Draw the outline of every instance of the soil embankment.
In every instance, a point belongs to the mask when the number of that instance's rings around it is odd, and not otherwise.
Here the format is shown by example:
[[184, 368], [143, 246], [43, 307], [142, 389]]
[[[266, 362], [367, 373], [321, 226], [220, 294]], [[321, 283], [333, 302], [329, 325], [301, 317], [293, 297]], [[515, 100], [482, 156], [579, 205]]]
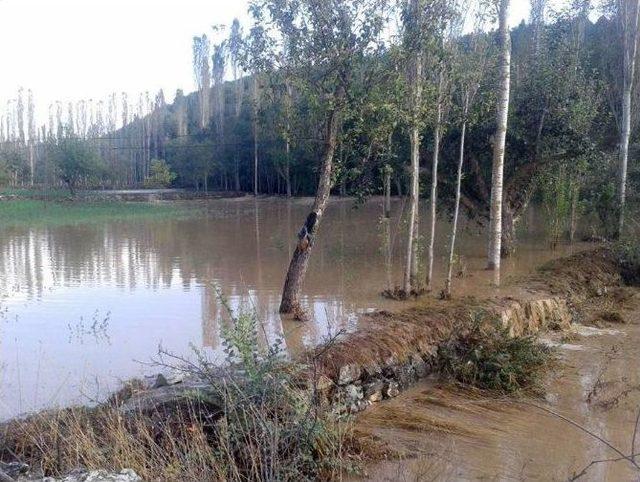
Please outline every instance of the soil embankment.
[[547, 330], [567, 330], [581, 315], [580, 305], [592, 299], [602, 298], [614, 288], [625, 284], [619, 257], [613, 249], [601, 248], [554, 261], [542, 267], [537, 273], [519, 280], [512, 285], [509, 296], [482, 300], [471, 298], [429, 303], [396, 313], [380, 312], [369, 315], [362, 328], [307, 358], [323, 377], [319, 386], [338, 411], [357, 412], [382, 399], [394, 397], [419, 379], [437, 371], [439, 347], [469, 330], [481, 315], [483, 323], [507, 330], [510, 336], [517, 337], [535, 334]]

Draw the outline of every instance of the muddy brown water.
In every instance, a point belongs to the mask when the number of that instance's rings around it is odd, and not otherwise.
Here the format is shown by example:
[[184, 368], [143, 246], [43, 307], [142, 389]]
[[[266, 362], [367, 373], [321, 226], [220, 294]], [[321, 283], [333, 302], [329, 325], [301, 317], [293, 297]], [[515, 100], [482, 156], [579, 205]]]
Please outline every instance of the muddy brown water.
[[[304, 302], [313, 320], [304, 324], [278, 316], [279, 296], [296, 233], [309, 208], [311, 199], [241, 199], [203, 201], [196, 206], [207, 211], [195, 218], [154, 221], [111, 222], [62, 226], [5, 228], [0, 231], [0, 419], [47, 407], [100, 400], [119, 385], [121, 380], [159, 371], [148, 364], [161, 347], [177, 355], [188, 356], [197, 348], [215, 360], [223, 361], [221, 322], [226, 312], [215, 291], [217, 285], [233, 309], [256, 312], [269, 342], [282, 337], [284, 348], [291, 353], [311, 346], [340, 329], [354, 330], [359, 324], [358, 314], [379, 308], [398, 309], [408, 305], [381, 299], [380, 290], [399, 283], [401, 278], [405, 206], [402, 200], [394, 200], [392, 217], [388, 224], [380, 223], [381, 203], [376, 199], [355, 210], [352, 200], [332, 199], [321, 228], [304, 289]], [[488, 272], [484, 272], [486, 237], [474, 222], [463, 222], [459, 243], [460, 269], [467, 275], [454, 281], [454, 295], [494, 296]], [[518, 252], [505, 263], [503, 280], [528, 272], [547, 260], [583, 247], [564, 247], [550, 252], [544, 240], [544, 219], [532, 210], [523, 222]], [[438, 225], [435, 287], [442, 287], [449, 224], [444, 220]]]
[[[625, 460], [618, 460], [621, 456], [594, 436], [604, 439], [626, 455], [640, 452], [640, 433], [632, 443], [640, 408], [640, 289], [634, 296], [635, 302], [623, 311], [627, 323], [595, 328], [577, 326], [575, 334], [563, 340], [558, 335], [547, 340], [556, 346], [560, 362], [548, 381], [544, 398], [504, 399], [488, 398], [485, 394], [459, 389], [435, 380], [424, 381], [392, 400], [378, 404], [359, 416], [357, 425], [367, 437], [373, 437], [397, 455], [390, 460], [369, 464], [365, 479], [379, 481], [476, 480], [497, 481], [561, 481], [574, 480], [595, 481], [639, 481], [640, 472]], [[570, 419], [582, 429], [559, 417]]]

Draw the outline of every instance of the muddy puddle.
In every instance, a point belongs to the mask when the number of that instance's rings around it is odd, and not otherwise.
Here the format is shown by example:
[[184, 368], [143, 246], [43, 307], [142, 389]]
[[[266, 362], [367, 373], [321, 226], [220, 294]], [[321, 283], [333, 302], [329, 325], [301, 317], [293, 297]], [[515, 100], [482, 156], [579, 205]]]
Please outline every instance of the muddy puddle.
[[401, 394], [398, 398], [375, 405], [358, 417], [357, 426], [367, 439], [375, 439], [396, 456], [367, 466], [367, 479], [378, 481], [477, 480], [495, 481], [528, 480], [551, 481], [583, 480], [594, 481], [640, 481], [640, 474], [627, 460], [616, 460], [622, 456], [595, 437], [602, 438], [626, 455], [640, 451], [640, 436], [632, 443], [640, 405], [640, 291], [635, 291], [623, 310], [624, 324], [600, 323], [596, 326], [577, 326], [573, 334], [546, 338], [546, 342], [556, 348], [558, 363], [549, 378], [544, 396], [520, 399], [489, 398], [480, 392], [456, 388], [435, 380], [427, 380]]
[[[340, 329], [356, 330], [360, 314], [377, 309], [402, 309], [410, 304], [384, 300], [379, 292], [401, 281], [406, 211], [408, 207], [403, 200], [393, 200], [391, 220], [381, 223], [381, 200], [375, 199], [356, 210], [351, 199], [332, 199], [313, 254], [302, 300], [312, 319], [306, 324], [278, 316], [280, 293], [297, 231], [312, 201], [308, 199], [262, 199], [244, 198], [196, 203], [196, 218], [5, 228], [0, 231], [0, 419], [45, 407], [99, 400], [126, 379], [154, 371], [146, 365], [158, 352], [159, 347], [185, 357], [198, 348], [214, 361], [223, 359], [221, 323], [227, 314], [215, 291], [218, 287], [234, 310], [256, 313], [269, 343], [282, 338], [284, 348], [292, 353], [312, 346]], [[500, 293], [491, 288], [491, 274], [485, 271], [486, 236], [476, 223], [464, 221], [461, 228], [454, 295], [492, 296]], [[522, 223], [517, 254], [504, 262], [504, 280], [529, 272], [546, 261], [591, 245], [564, 246], [552, 252], [546, 246], [543, 217], [532, 209]], [[442, 219], [437, 226], [435, 288], [442, 289], [450, 225]], [[427, 222], [420, 225], [425, 234]]]

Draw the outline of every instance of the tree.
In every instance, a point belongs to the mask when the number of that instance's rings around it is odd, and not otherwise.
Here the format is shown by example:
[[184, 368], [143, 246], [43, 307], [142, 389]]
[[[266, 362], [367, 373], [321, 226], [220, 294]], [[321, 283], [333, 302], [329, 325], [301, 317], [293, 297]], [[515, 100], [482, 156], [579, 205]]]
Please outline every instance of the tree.
[[145, 180], [144, 184], [146, 188], [159, 189], [169, 187], [177, 177], [177, 176], [170, 168], [166, 161], [161, 159], [155, 159], [151, 161], [150, 174]]
[[203, 34], [202, 36], [193, 38], [193, 69], [198, 91], [199, 100], [198, 104], [199, 108], [199, 126], [202, 130], [207, 127], [209, 122], [209, 99], [211, 83], [211, 73], [209, 64], [210, 54], [210, 43], [208, 37]]
[[[253, 15], [271, 36], [273, 46], [278, 44], [277, 37], [287, 44], [289, 53], [288, 60], [292, 67], [292, 81], [298, 85], [299, 90], [307, 93], [321, 113], [323, 121], [323, 141], [321, 145], [321, 161], [318, 173], [318, 187], [312, 208], [298, 235], [298, 242], [289, 266], [284, 286], [280, 309], [281, 313], [301, 312], [300, 297], [311, 253], [332, 187], [332, 171], [341, 117], [347, 106], [356, 71], [366, 56], [375, 52], [383, 22], [382, 12], [383, 2], [374, 0], [331, 0], [319, 2], [315, 0], [264, 0], [257, 5]], [[272, 58], [275, 63], [282, 49], [272, 50]]]
[[510, 92], [510, 72], [511, 50], [510, 33], [508, 27], [509, 4], [511, 0], [498, 0], [498, 36], [500, 52], [499, 79], [499, 91], [496, 118], [497, 126], [494, 142], [491, 189], [490, 220], [490, 237], [488, 259], [488, 268], [495, 271], [495, 283], [500, 284], [500, 271], [502, 236], [502, 215], [503, 193], [504, 163]]
[[236, 144], [234, 155], [234, 181], [235, 191], [240, 191], [240, 148], [239, 143], [240, 137], [238, 134], [244, 90], [244, 79], [242, 78], [241, 65], [243, 43], [242, 28], [237, 18], [235, 18], [232, 23], [230, 34], [228, 41], [228, 47], [234, 84], [234, 131], [236, 132], [235, 139]]
[[105, 172], [105, 167], [102, 160], [94, 149], [86, 142], [74, 136], [71, 135], [59, 140], [57, 144], [50, 144], [48, 156], [54, 163], [59, 179], [66, 184], [71, 194], [74, 195], [78, 184], [82, 181], [85, 185], [89, 185], [102, 178]]
[[622, 49], [623, 59], [622, 72], [623, 86], [622, 93], [621, 122], [619, 155], [620, 159], [619, 180], [619, 210], [618, 237], [623, 233], [625, 217], [626, 199], [626, 190], [628, 167], [629, 143], [631, 128], [632, 100], [632, 92], [634, 81], [636, 60], [637, 56], [640, 8], [640, 0], [616, 0], [617, 13], [621, 28], [622, 38]]
[[[447, 266], [447, 273], [442, 297], [446, 299], [451, 297], [452, 278], [458, 222], [460, 206], [463, 170], [467, 129], [475, 99], [486, 71], [488, 46], [484, 34], [477, 30], [469, 36], [468, 48], [464, 44], [455, 55], [457, 62], [454, 76], [458, 84], [457, 88], [460, 116], [460, 135], [455, 186], [455, 195], [454, 210]], [[482, 17], [482, 12], [478, 12], [478, 17]]]

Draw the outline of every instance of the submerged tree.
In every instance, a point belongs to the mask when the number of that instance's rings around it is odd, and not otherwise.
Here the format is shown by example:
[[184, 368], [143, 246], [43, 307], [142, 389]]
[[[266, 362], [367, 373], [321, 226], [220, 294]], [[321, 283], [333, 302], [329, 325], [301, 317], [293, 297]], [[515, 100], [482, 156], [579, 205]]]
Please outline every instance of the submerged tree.
[[[323, 137], [316, 195], [311, 211], [299, 233], [297, 245], [287, 272], [280, 309], [281, 313], [301, 313], [300, 296], [315, 238], [325, 211], [332, 185], [332, 172], [341, 118], [347, 106], [357, 69], [362, 66], [366, 55], [375, 53], [383, 23], [382, 10], [384, 2], [377, 0], [331, 0], [320, 2], [313, 0], [265, 0], [256, 5], [256, 19], [272, 37], [272, 43], [286, 42], [289, 53], [288, 60], [291, 65], [292, 79], [300, 91], [305, 92], [320, 112], [323, 120]], [[275, 49], [272, 54], [276, 62], [281, 49]]]
[[497, 125], [496, 134], [494, 140], [491, 191], [490, 218], [490, 235], [488, 259], [488, 268], [495, 271], [495, 281], [498, 285], [500, 281], [500, 266], [502, 251], [502, 215], [503, 193], [504, 163], [510, 93], [510, 79], [511, 47], [510, 34], [508, 26], [509, 4], [511, 0], [498, 0], [498, 20], [499, 24], [498, 35], [500, 54], [499, 77], [499, 89], [496, 119]]
[[618, 235], [622, 234], [624, 228], [626, 200], [626, 190], [628, 167], [629, 143], [631, 131], [632, 99], [638, 44], [640, 8], [640, 0], [616, 0], [616, 12], [620, 24], [622, 40], [622, 79], [623, 85], [622, 92], [621, 121], [619, 155], [620, 160], [619, 179], [619, 210]]

